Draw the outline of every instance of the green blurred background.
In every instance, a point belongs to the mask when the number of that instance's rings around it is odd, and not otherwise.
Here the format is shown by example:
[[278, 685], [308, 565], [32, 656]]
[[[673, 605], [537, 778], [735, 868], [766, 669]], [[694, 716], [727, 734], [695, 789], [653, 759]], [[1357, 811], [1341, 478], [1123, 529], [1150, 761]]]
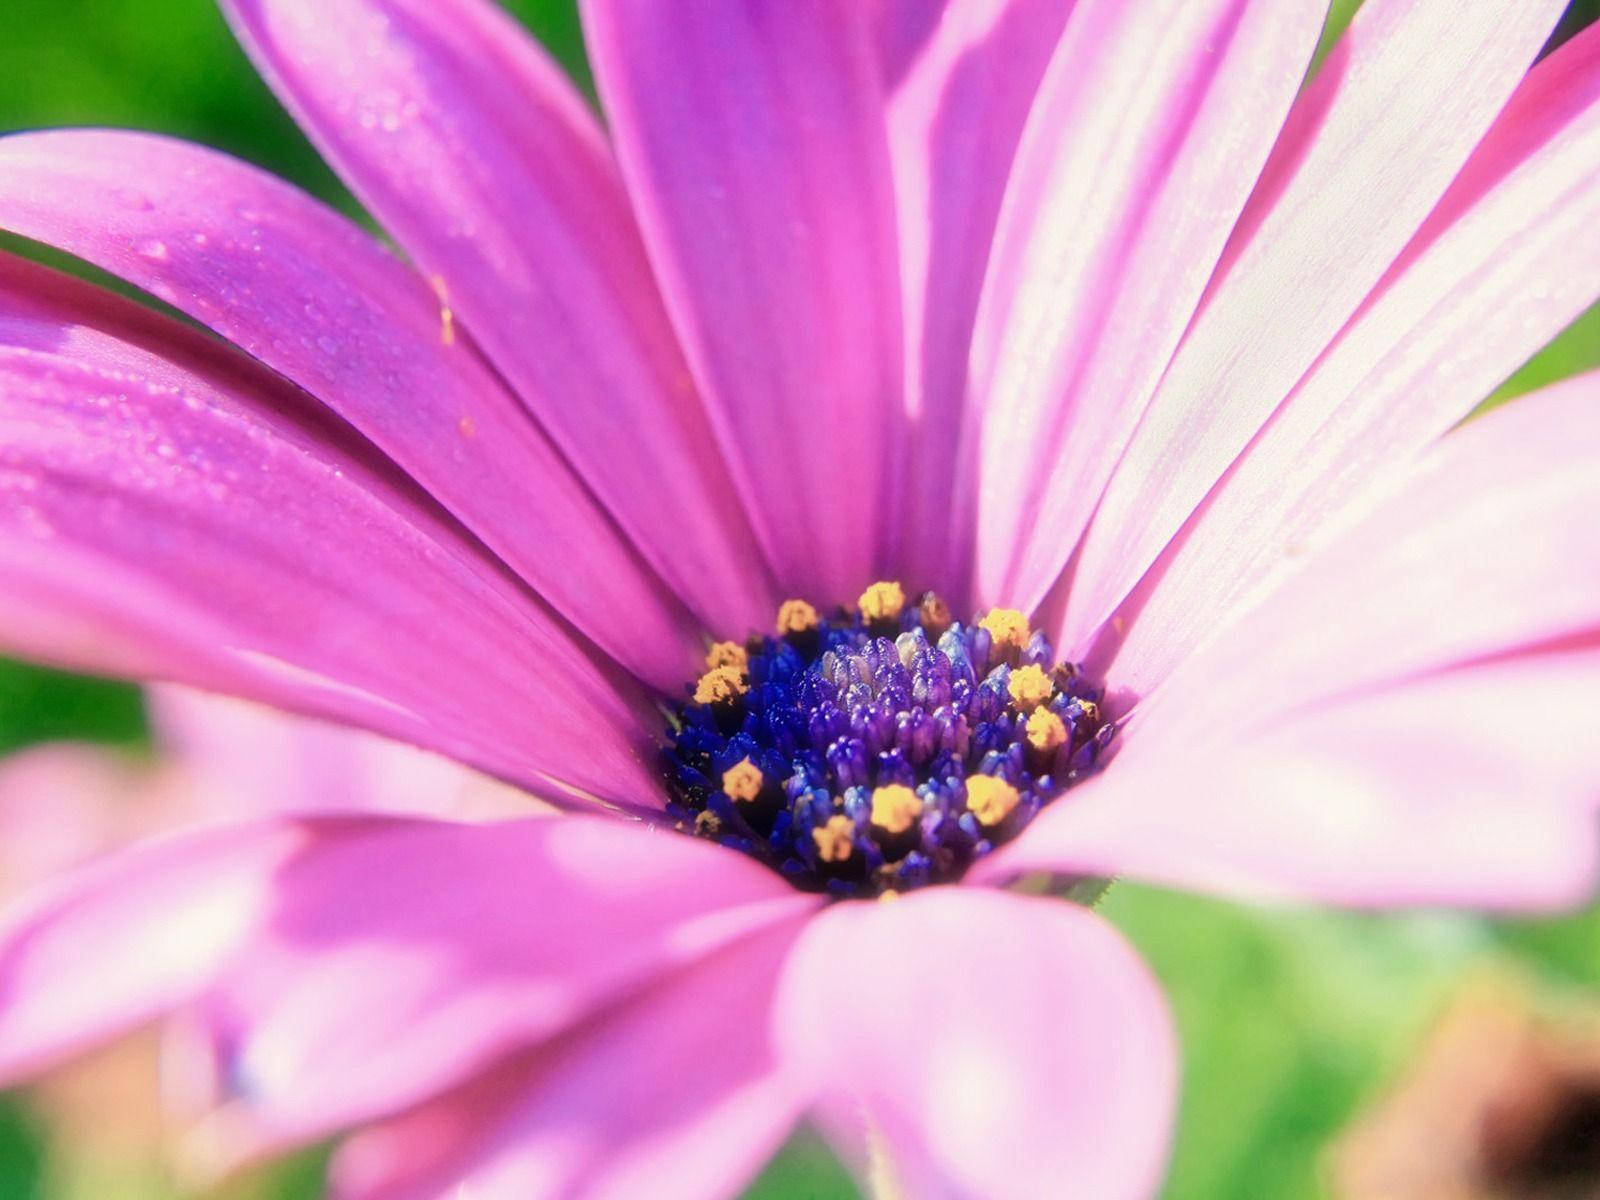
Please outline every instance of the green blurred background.
[[[1443, 1006], [1471, 980], [1509, 973], [1554, 1002], [1590, 1002], [1600, 987], [1600, 912], [1543, 922], [1496, 922], [1448, 912], [1375, 916], [1249, 908], [1119, 883], [1100, 906], [1136, 943], [1164, 982], [1176, 1010], [1186, 1056], [1183, 1111], [1168, 1194], [1173, 1200], [1218, 1197], [1294, 1198], [1326, 1194], [1326, 1147], [1353, 1115], [1392, 1081]], [[69, 124], [105, 124], [157, 129], [221, 147], [288, 177], [356, 216], [359, 210], [252, 73], [208, 0], [6, 0], [0, 22], [0, 130]], [[0, 1099], [0, 1200], [152, 1200], [180, 1194], [147, 1154], [111, 1154], [63, 1117], [60, 1097], [21, 1093]], [[0, 661], [0, 752], [50, 739], [84, 739], [138, 746], [146, 735], [138, 693], [127, 687]], [[751, 1191], [763, 1199], [853, 1196], [850, 1183], [815, 1140], [801, 1134]], [[1500, 400], [1600, 362], [1600, 312], [1590, 312], [1495, 394]], [[511, 0], [509, 5], [587, 88], [588, 76], [571, 0]], [[306, 1200], [319, 1194], [320, 1156], [312, 1154], [211, 1194], [219, 1200]], [[1557, 37], [1595, 20], [1600, 0], [1578, 0]], [[1337, 0], [1329, 35], [1354, 12], [1355, 2]]]

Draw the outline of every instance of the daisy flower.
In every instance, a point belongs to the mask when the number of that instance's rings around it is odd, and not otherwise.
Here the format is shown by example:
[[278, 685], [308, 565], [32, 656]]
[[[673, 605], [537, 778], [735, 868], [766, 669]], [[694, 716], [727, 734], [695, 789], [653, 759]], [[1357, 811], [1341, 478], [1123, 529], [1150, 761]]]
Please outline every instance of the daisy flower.
[[331, 1186], [348, 1199], [733, 1194], [805, 1114], [878, 1191], [918, 1196], [1150, 1195], [1159, 1185], [1177, 1081], [1162, 997], [1119, 935], [1079, 903], [1106, 876], [1354, 904], [1567, 905], [1592, 886], [1600, 687], [1600, 379], [1579, 378], [1456, 429], [1477, 402], [1600, 293], [1600, 32], [1536, 61], [1563, 5], [1371, 0], [1307, 82], [1325, 6], [1313, 0], [584, 1], [582, 12], [606, 126], [534, 44], [484, 0], [225, 0], [224, 9], [265, 76], [405, 257], [290, 187], [212, 151], [123, 131], [34, 132], [0, 140], [0, 226], [97, 264], [219, 336], [13, 258], [0, 260], [0, 640], [24, 656], [243, 695], [437, 750], [569, 812], [490, 824], [370, 813], [264, 818], [174, 835], [50, 883], [14, 909], [0, 944], [0, 1069], [12, 1078], [163, 1012], [196, 1012], [211, 1033], [224, 1098], [195, 1139], [222, 1162], [344, 1132]]

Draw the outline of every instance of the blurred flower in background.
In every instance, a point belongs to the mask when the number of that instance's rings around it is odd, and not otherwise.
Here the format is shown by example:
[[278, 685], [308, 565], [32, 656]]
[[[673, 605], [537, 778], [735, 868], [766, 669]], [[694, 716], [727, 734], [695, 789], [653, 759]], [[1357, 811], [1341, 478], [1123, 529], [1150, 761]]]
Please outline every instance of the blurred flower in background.
[[[884, 558], [959, 598], [1019, 603], [1114, 690], [1093, 698], [1125, 733], [1124, 755], [971, 876], [993, 884], [1035, 868], [1374, 905], [1439, 901], [1513, 907], [1570, 903], [1588, 892], [1594, 860], [1592, 714], [1593, 382], [1580, 381], [1432, 444], [1593, 297], [1593, 215], [1595, 38], [1583, 34], [1520, 82], [1561, 5], [1467, 14], [1376, 0], [1295, 100], [1319, 10], [1189, 6], [1167, 23], [1117, 4], [1081, 4], [1056, 45], [1065, 6], [954, 6], [939, 21], [896, 10], [881, 28], [892, 158], [815, 114], [860, 100], [861, 46], [809, 17], [725, 52], [740, 23], [655, 22], [638, 6], [593, 5], [599, 75], [650, 255], [646, 267], [578, 100], [486, 10], [240, 5], [238, 18], [269, 77], [426, 273], [425, 284], [271, 182], [210, 155], [122, 135], [38, 135], [0, 145], [0, 219], [99, 264], [213, 327], [338, 409], [629, 673], [662, 690], [681, 677], [697, 629], [742, 634], [785, 591], [842, 599]], [[233, 508], [271, 514], [209, 540], [102, 538], [85, 564], [17, 559], [10, 644], [100, 669], [181, 674], [428, 742], [564, 800], [579, 790], [648, 813], [627, 744], [635, 709], [600, 656], [573, 655], [549, 615], [508, 617], [497, 585], [470, 582], [471, 605], [411, 593], [420, 574], [384, 561], [383, 536], [440, 538], [437, 513], [291, 389], [176, 332], [18, 265], [10, 294], [34, 387], [71, 386], [28, 362], [76, 355], [149, 378], [152, 404], [97, 442], [44, 438], [58, 473], [126, 489], [75, 514], [17, 460], [20, 529], [41, 544], [116, 530], [186, 453], [251, 465], [231, 439], [237, 397], [273, 469], [206, 473], [172, 529], [191, 535]], [[72, 953], [119, 921], [118, 946], [149, 945], [161, 969], [127, 958], [117, 1010], [156, 1011], [210, 970], [223, 891], [252, 912], [251, 870], [324, 888], [307, 925], [289, 907], [266, 924], [334, 954], [317, 993], [311, 954], [231, 980], [291, 1032], [328, 1038], [316, 1061], [230, 1013], [214, 1032], [234, 1103], [209, 1129], [227, 1158], [241, 1104], [269, 1109], [260, 1150], [423, 1096], [414, 1077], [385, 1090], [384, 1004], [446, 1024], [406, 987], [407, 904], [451, 924], [435, 955], [516, 923], [471, 910], [497, 870], [374, 834], [365, 855], [325, 824], [326, 869], [221, 834], [211, 867], [153, 852], [135, 864], [157, 918], [195, 941], [172, 953], [136, 939], [135, 890], [59, 894], [16, 962], [82, 997]], [[1142, 1190], [1137, 1156], [1161, 1140], [1162, 1084], [1122, 1069], [1164, 1053], [1158, 1018], [1106, 1043], [1107, 1025], [1051, 1026], [1017, 1019], [1053, 1076], [1035, 1091], [1002, 1082], [1003, 1052], [952, 1067], [946, 1029], [907, 1049], [903, 1022], [820, 1039], [805, 1051], [870, 1109], [891, 1161], [999, 1194], [1066, 1128], [1131, 1166], [1105, 1190]], [[1146, 1003], [1099, 925], [1056, 904], [925, 895], [870, 914], [840, 905], [808, 935], [814, 1002], [779, 1007], [796, 1029], [824, 1009], [892, 1014], [862, 991], [888, 946], [952, 950], [1052, 907], [1091, 936], [1039, 961], [1083, 968], [1080, 979], [1036, 979], [1032, 1001], [1073, 992], [1129, 1016]], [[567, 1078], [565, 1114], [582, 1110], [620, 1046], [642, 1058], [659, 1040], [618, 1025], [547, 1061], [511, 1061], [346, 1145], [335, 1180], [356, 1195], [388, 1195], [430, 1174], [513, 1096]], [[815, 824], [793, 794], [789, 816], [826, 863], [889, 852], [877, 834], [964, 799], [923, 779], [918, 798]], [[1103, 1107], [1131, 1080], [1148, 1094], [1120, 1115], [1067, 1105], [1076, 1033], [1120, 1054], [1092, 1095]], [[583, 823], [565, 819], [526, 835], [509, 825], [494, 848], [575, 865]], [[901, 361], [877, 202], [898, 196], [900, 281], [913, 350]], [[737, 825], [730, 742], [704, 754], [717, 808], [690, 786], [691, 814]], [[489, 645], [532, 654], [523, 679], [563, 677], [559, 703], [508, 686]], [[91, 996], [34, 1019], [71, 1042], [106, 1018]], [[646, 300], [652, 274], [662, 282], [688, 364], [652, 377], [671, 336]], [[554, 455], [497, 399], [503, 379], [539, 412], [561, 449]], [[371, 1091], [334, 1115], [278, 1112], [327, 1088]], [[370, 883], [397, 890], [373, 921], [330, 902]], [[466, 1070], [472, 1022], [454, 1018], [430, 1051]], [[858, 397], [891, 389], [904, 366], [907, 429]], [[686, 842], [637, 861], [635, 883], [693, 861]], [[1480, 714], [1508, 694], [1533, 710], [1528, 722], [1483, 725]], [[173, 387], [218, 424], [154, 416]], [[589, 885], [575, 876], [566, 893], [521, 898], [547, 920]], [[540, 137], [514, 135], [503, 113], [541, 104]], [[830, 1131], [860, 1164], [884, 1157], [833, 1118]], [[221, 779], [276, 756], [259, 748], [223, 754]], [[831, 1002], [819, 961], [860, 963]], [[617, 521], [594, 523], [570, 459]], [[334, 1020], [360, 983], [366, 1019]], [[631, 859], [620, 832], [603, 840], [613, 868]], [[717, 988], [681, 996], [687, 1026]], [[635, 583], [655, 572], [682, 608]], [[591, 419], [621, 404], [620, 437]], [[768, 1130], [728, 1155], [764, 1155]], [[848, 295], [855, 308], [787, 303]], [[741, 966], [746, 1002], [764, 968]], [[781, 81], [786, 104], [751, 103]]]

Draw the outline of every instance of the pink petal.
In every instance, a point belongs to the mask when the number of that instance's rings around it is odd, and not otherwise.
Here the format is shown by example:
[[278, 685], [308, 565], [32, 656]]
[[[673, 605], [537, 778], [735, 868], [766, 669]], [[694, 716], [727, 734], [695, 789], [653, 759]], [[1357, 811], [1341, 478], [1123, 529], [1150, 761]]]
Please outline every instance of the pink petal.
[[1600, 29], [1592, 27], [1535, 68], [1379, 290], [1223, 480], [1184, 533], [1123, 607], [1131, 629], [1104, 672], [1135, 693], [1147, 692], [1249, 587], [1259, 587], [1303, 554], [1321, 526], [1354, 503], [1375, 501], [1389, 481], [1409, 470], [1417, 452], [1452, 426], [1484, 395], [1586, 307], [1600, 289]]
[[667, 5], [651, 0], [587, 0], [581, 6], [597, 80], [644, 237], [672, 317], [781, 584], [802, 594], [849, 599], [872, 577], [886, 505], [899, 487], [884, 468], [891, 439], [900, 437], [901, 337], [893, 203], [882, 102], [865, 6], [848, 0], [755, 5], [722, 0]]
[[11, 1082], [94, 1043], [130, 1029], [194, 997], [206, 986], [270, 905], [272, 875], [306, 844], [306, 831], [287, 823], [267, 823], [197, 833], [143, 845], [134, 851], [56, 879], [9, 909], [0, 930], [0, 1076]]
[[906, 896], [891, 904], [844, 904], [826, 911], [803, 935], [784, 980], [775, 1016], [780, 1045], [798, 1069], [836, 1099], [858, 1103], [867, 1128], [886, 1144], [891, 1174], [908, 1167], [912, 1178], [937, 1178], [953, 1194], [1001, 1199], [1071, 1193], [1110, 1199], [1154, 1196], [1164, 1166], [1176, 1098], [1177, 1060], [1171, 1025], [1159, 989], [1129, 947], [1095, 914], [1067, 903], [976, 890], [942, 888]]
[[[149, 135], [80, 129], [0, 138], [0, 225], [83, 257], [155, 294], [213, 328], [327, 403], [421, 483], [576, 625], [628, 666], [663, 688], [676, 687], [696, 661], [697, 631], [533, 423], [464, 339], [442, 337], [440, 302], [424, 281], [337, 214], [270, 176], [213, 152]], [[580, 574], [569, 569], [576, 556], [590, 566]]]
[[146, 698], [160, 749], [201, 805], [238, 815], [355, 811], [476, 820], [506, 819], [553, 811], [534, 796], [474, 772], [450, 759], [362, 731], [288, 715], [260, 705], [171, 686], [151, 688]]
[[951, 591], [957, 579], [950, 485], [956, 471], [957, 436], [964, 422], [968, 345], [1000, 204], [1022, 129], [1046, 63], [1072, 8], [1071, 0], [960, 0], [929, 5], [921, 0], [901, 0], [881, 6], [879, 36], [889, 88], [887, 119], [897, 205], [906, 341], [906, 405], [913, 429], [905, 453], [907, 492], [898, 553], [891, 556], [900, 575]]
[[1367, 906], [1443, 904], [1513, 909], [1568, 909], [1591, 896], [1598, 873], [1595, 812], [1600, 805], [1600, 770], [1592, 750], [1600, 733], [1600, 653], [1592, 646], [1574, 652], [1530, 655], [1458, 669], [1320, 704], [1234, 742], [1223, 720], [1213, 722], [1218, 735], [1205, 744], [1162, 744], [1156, 732], [1139, 729], [1103, 776], [1040, 817], [1016, 843], [983, 863], [978, 877], [992, 882], [1033, 869], [1133, 876], [1179, 887]]
[[[230, 0], [222, 6], [264, 75], [352, 189], [446, 295], [448, 304], [647, 560], [712, 629], [745, 629], [771, 617], [763, 567], [660, 301], [614, 162], [594, 118], [560, 71], [519, 27], [487, 0]], [[585, 546], [584, 589], [606, 572]]]
[[1370, 0], [1298, 101], [1196, 317], [1111, 480], [1084, 541], [1066, 611], [1066, 650], [1078, 649], [1147, 569], [1219, 477], [1370, 292], [1439, 199], [1503, 106], [1565, 6], [1560, 0], [1529, 0], [1513, 9]]
[[1083, 0], [1075, 10], [1034, 104], [1000, 220], [973, 346], [973, 384], [986, 403], [972, 410], [982, 450], [960, 499], [978, 504], [977, 574], [981, 598], [1033, 607], [1058, 575], [1191, 316], [1300, 84], [1327, 6], [1310, 0], [1247, 5], [1237, 0], [1128, 4], [1115, 0]]
[[0, 640], [8, 649], [80, 667], [179, 680], [355, 723], [453, 755], [549, 791], [551, 778], [620, 803], [654, 806], [655, 780], [639, 756], [654, 723], [642, 697], [627, 699], [566, 629], [390, 468], [305, 396], [201, 336], [118, 298], [14, 259], [0, 260], [0, 475], [8, 502], [0, 511]]
[[756, 861], [697, 839], [608, 819], [565, 817], [484, 825], [366, 820], [320, 842], [288, 867], [275, 884], [279, 905], [221, 990], [225, 1025], [236, 1028], [233, 1075], [240, 1089], [239, 1109], [220, 1119], [241, 1124], [259, 1148], [308, 1139], [419, 1103], [516, 1051], [558, 1035], [608, 1004], [748, 933], [811, 910], [819, 898], [799, 893]]
[[763, 1017], [769, 1008], [778, 972], [803, 921], [790, 920], [730, 946], [550, 1046], [406, 1114], [358, 1133], [341, 1147], [332, 1167], [334, 1194], [342, 1200], [415, 1200], [458, 1193], [484, 1200], [649, 1196], [656, 1200], [704, 1200], [737, 1195], [779, 1145], [804, 1103], [775, 1063]]

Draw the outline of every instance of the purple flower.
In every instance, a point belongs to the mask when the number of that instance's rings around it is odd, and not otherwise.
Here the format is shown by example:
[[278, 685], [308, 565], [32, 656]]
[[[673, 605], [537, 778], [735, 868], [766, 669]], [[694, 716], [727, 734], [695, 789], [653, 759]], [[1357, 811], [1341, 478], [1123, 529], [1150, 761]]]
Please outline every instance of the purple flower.
[[1594, 881], [1600, 686], [1599, 379], [1583, 377], [1450, 432], [1482, 397], [1600, 293], [1600, 31], [1532, 65], [1563, 4], [1533, 0], [1502, 8], [1372, 0], [1304, 89], [1323, 4], [1273, 0], [879, 3], [588, 0], [583, 10], [610, 138], [543, 54], [480, 0], [229, 0], [225, 7], [265, 75], [413, 265], [288, 186], [213, 152], [138, 134], [70, 130], [0, 140], [0, 226], [93, 261], [231, 342], [13, 258], [0, 259], [0, 640], [59, 663], [237, 693], [435, 749], [574, 812], [487, 824], [370, 813], [264, 818], [167, 838], [45, 886], [14, 913], [0, 946], [0, 1069], [12, 1077], [163, 1012], [198, 1013], [212, 1034], [225, 1102], [204, 1133], [229, 1158], [352, 1130], [334, 1164], [340, 1196], [722, 1195], [737, 1189], [807, 1112], [857, 1166], [909, 1194], [1144, 1196], [1159, 1184], [1176, 1075], [1163, 1001], [1127, 946], [1089, 910], [1005, 885], [1111, 877], [1368, 905], [1441, 902], [1531, 908], [1576, 902]]

